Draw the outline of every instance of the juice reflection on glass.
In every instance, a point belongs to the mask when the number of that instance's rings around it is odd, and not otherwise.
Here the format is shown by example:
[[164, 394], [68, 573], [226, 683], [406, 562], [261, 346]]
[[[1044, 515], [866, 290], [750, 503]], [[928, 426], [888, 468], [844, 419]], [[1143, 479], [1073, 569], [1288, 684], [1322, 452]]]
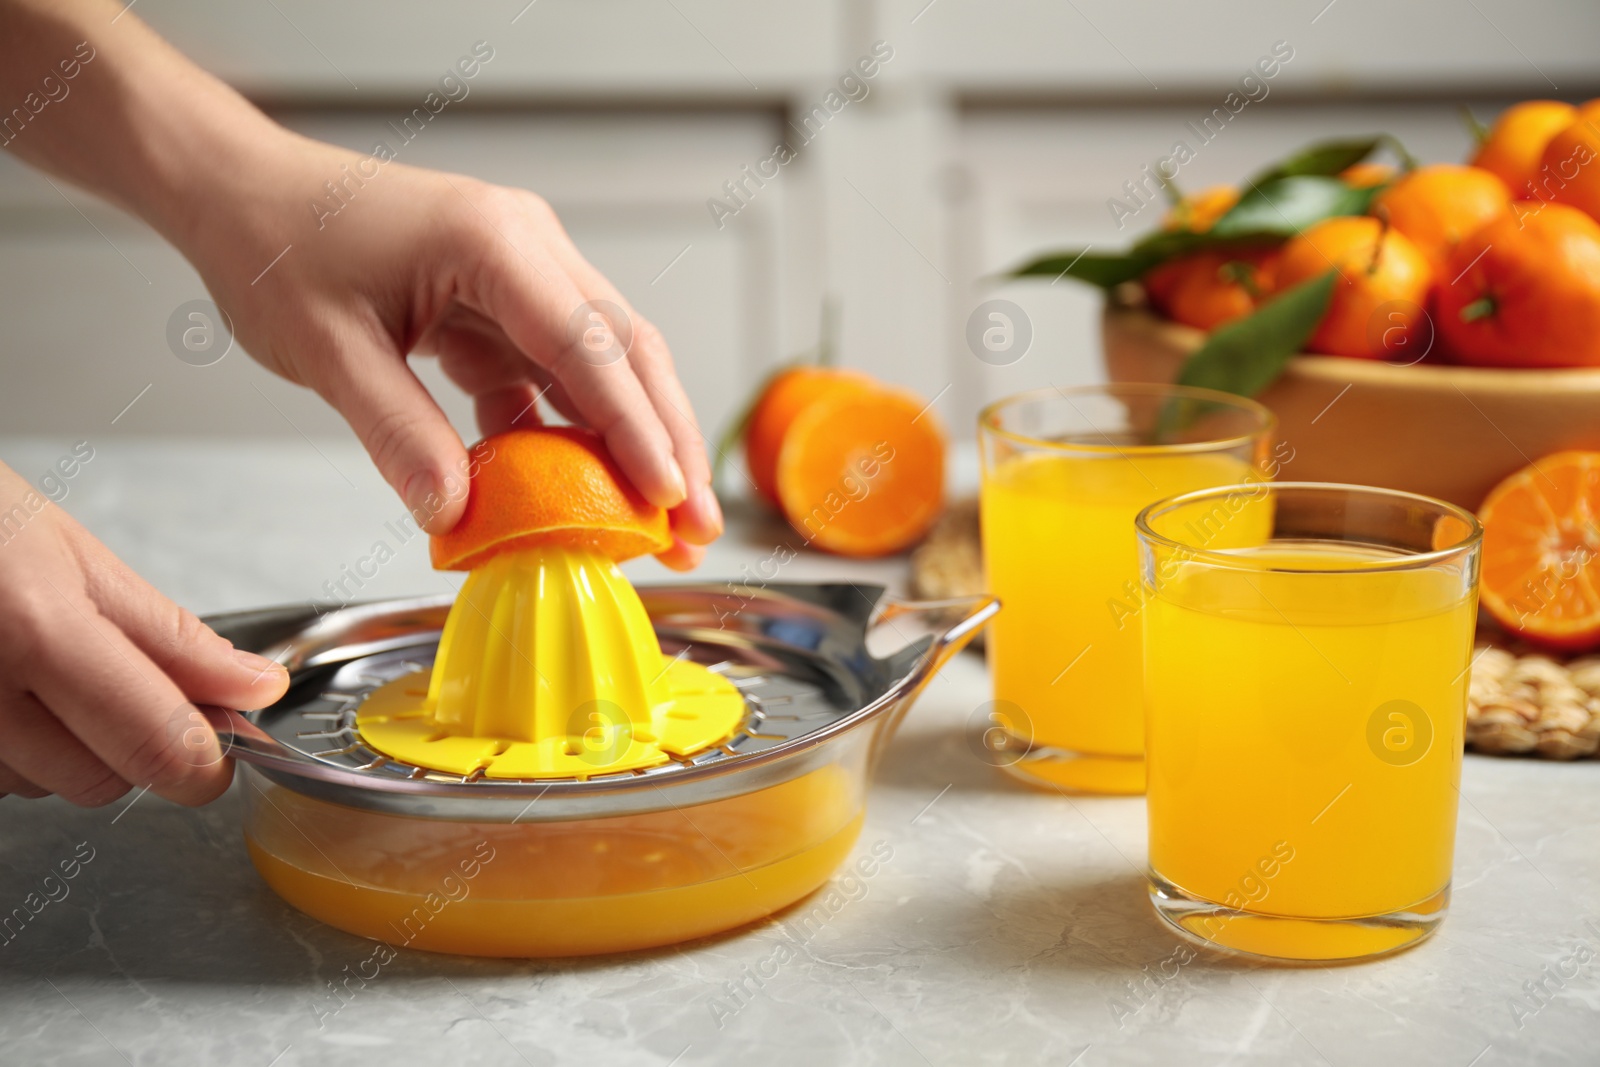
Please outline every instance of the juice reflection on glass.
[[[987, 636], [995, 699], [994, 722], [1011, 736], [998, 763], [1014, 773], [1076, 792], [1137, 793], [1144, 789], [1140, 590], [1133, 519], [1143, 507], [1166, 496], [1268, 476], [1274, 467], [1266, 453], [1273, 417], [1252, 401], [1207, 391], [1153, 384], [1038, 391], [998, 402], [980, 416], [982, 459], [981, 519], [987, 585], [1004, 603]], [[1218, 545], [1250, 540], [1267, 523], [1251, 505], [1213, 533]]]
[[1277, 525], [1255, 544], [1219, 552], [1188, 544], [1187, 530], [1227, 492], [1204, 493], [1155, 506], [1142, 519], [1148, 765], [1149, 862], [1157, 911], [1181, 931], [1226, 949], [1258, 956], [1312, 960], [1360, 958], [1413, 944], [1437, 927], [1448, 903], [1468, 675], [1476, 606], [1478, 526], [1468, 513], [1418, 496], [1352, 487], [1288, 483], [1258, 487]]

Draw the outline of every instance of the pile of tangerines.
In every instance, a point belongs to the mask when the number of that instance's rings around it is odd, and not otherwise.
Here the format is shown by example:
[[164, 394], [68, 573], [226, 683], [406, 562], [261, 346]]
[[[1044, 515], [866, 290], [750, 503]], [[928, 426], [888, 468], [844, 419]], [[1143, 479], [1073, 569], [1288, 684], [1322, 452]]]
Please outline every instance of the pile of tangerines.
[[[1333, 296], [1307, 347], [1317, 353], [1372, 359], [1414, 358], [1493, 367], [1600, 367], [1600, 103], [1599, 98], [1580, 107], [1553, 101], [1527, 101], [1508, 109], [1485, 135], [1468, 165], [1425, 165], [1402, 173], [1372, 162], [1356, 163], [1338, 176], [1353, 188], [1379, 188], [1365, 214], [1325, 218], [1283, 242], [1251, 248], [1196, 251], [1167, 260], [1146, 273], [1141, 280], [1154, 306], [1170, 319], [1208, 331], [1249, 315], [1277, 294], [1335, 268], [1339, 272]], [[1163, 224], [1168, 231], [1204, 232], [1239, 201], [1239, 189], [1219, 186], [1180, 200]]]

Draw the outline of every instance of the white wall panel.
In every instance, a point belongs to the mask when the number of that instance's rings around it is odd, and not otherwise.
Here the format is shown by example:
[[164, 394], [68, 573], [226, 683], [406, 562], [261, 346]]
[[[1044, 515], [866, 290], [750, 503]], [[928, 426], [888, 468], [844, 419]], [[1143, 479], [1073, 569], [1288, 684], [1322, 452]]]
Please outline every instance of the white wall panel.
[[[453, 105], [401, 158], [535, 189], [552, 201], [582, 250], [664, 329], [707, 430], [715, 429], [772, 363], [814, 343], [823, 296], [838, 302], [843, 359], [931, 396], [960, 435], [984, 398], [1047, 381], [1089, 381], [1098, 376], [1097, 298], [1066, 282], [997, 285], [985, 276], [1050, 246], [1120, 243], [1154, 222], [1155, 208], [1119, 232], [1104, 203], [1185, 132], [1276, 39], [1291, 41], [1296, 58], [1178, 178], [1186, 188], [1227, 180], [1311, 137], [1392, 129], [1425, 158], [1459, 158], [1466, 143], [1453, 107], [1457, 93], [1580, 96], [1600, 86], [1600, 6], [1543, 0], [1393, 4], [1366, 0], [1247, 0], [1131, 4], [1100, 0], [507, 0], [318, 2], [314, 0], [141, 0], [135, 12], [303, 131], [364, 150], [478, 39], [496, 48], [467, 101]], [[4, 317], [0, 427], [20, 433], [106, 425], [105, 433], [274, 434], [295, 445], [347, 432], [317, 399], [273, 379], [237, 353], [212, 368], [188, 368], [167, 351], [163, 327], [172, 307], [203, 292], [192, 270], [141, 226], [71, 190], [71, 202], [9, 157], [0, 156], [0, 311]], [[783, 120], [810, 111], [877, 39], [895, 50], [865, 99], [850, 103], [722, 228], [713, 223], [705, 201], [792, 131]], [[1033, 352], [1015, 367], [987, 368], [967, 351], [962, 329], [977, 301], [1000, 294], [1020, 302], [1034, 321]], [[471, 434], [465, 405], [442, 387], [447, 411]], [[152, 387], [113, 428], [107, 421], [147, 384]]]
[[318, 0], [142, 0], [138, 13], [187, 52], [248, 92], [262, 95], [329, 98], [347, 104], [409, 92], [435, 79], [478, 39], [496, 49], [479, 86], [485, 95], [564, 97], [719, 96], [742, 100], [779, 99], [798, 82], [831, 75], [838, 30], [837, 5], [824, 0], [754, 3], [726, 0], [460, 0], [446, 4], [414, 0], [345, 0], [335, 3]]
[[[442, 167], [537, 190], [553, 203], [581, 250], [668, 336], [688, 389], [709, 431], [720, 425], [780, 351], [777, 295], [784, 189], [775, 183], [725, 230], [716, 229], [704, 203], [739, 166], [769, 152], [778, 120], [763, 112], [724, 114], [457, 114], [431, 127], [404, 150], [406, 163]], [[237, 350], [212, 367], [194, 368], [173, 357], [165, 338], [166, 319], [179, 303], [206, 295], [197, 274], [149, 230], [87, 196], [63, 187], [82, 215], [45, 181], [10, 162], [0, 172], [0, 293], [4, 294], [5, 387], [0, 390], [0, 425], [12, 433], [53, 432], [72, 426], [102, 432], [344, 436], [343, 423], [313, 395], [273, 378]], [[285, 119], [308, 134], [365, 150], [381, 132], [387, 111], [290, 114]], [[470, 406], [427, 360], [414, 360], [464, 434], [472, 435]], [[148, 383], [153, 386], [112, 429], [109, 420]]]
[[1116, 0], [886, 0], [879, 33], [903, 44], [916, 69], [968, 92], [1062, 92], [1091, 96], [1126, 95], [1155, 104], [1177, 93], [1213, 90], [1240, 76], [1278, 39], [1290, 42], [1297, 54], [1284, 73], [1288, 83], [1303, 92], [1358, 92], [1374, 90], [1543, 86], [1543, 92], [1577, 91], [1600, 78], [1600, 5], [1551, 0], [1457, 0], [1397, 3], [1392, 0], [1246, 0], [1144, 3]]

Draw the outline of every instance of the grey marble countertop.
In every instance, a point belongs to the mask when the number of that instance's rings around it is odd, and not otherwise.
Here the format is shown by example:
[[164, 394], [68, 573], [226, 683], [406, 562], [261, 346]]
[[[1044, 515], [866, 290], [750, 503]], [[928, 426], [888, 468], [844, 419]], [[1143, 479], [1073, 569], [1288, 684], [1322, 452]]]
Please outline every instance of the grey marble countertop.
[[[487, 961], [405, 952], [331, 1015], [329, 982], [369, 954], [368, 943], [324, 926], [281, 904], [254, 874], [242, 845], [237, 791], [199, 811], [146, 796], [88, 811], [49, 801], [0, 800], [0, 912], [19, 906], [62, 861], [83, 860], [67, 888], [0, 946], [0, 1064], [233, 1064], [264, 1067], [333, 1063], [610, 1064], [1173, 1064], [1439, 1064], [1459, 1067], [1600, 1062], [1600, 767], [1467, 757], [1451, 916], [1431, 942], [1387, 961], [1335, 968], [1277, 969], [1200, 958], [1163, 967], [1177, 945], [1152, 916], [1143, 891], [1144, 816], [1139, 798], [1067, 799], [1014, 785], [972, 754], [969, 720], [989, 695], [982, 659], [963, 654], [928, 690], [892, 745], [873, 789], [858, 851], [885, 842], [893, 855], [843, 903], [799, 955], [766, 980], [749, 977], [786, 935], [783, 918], [677, 949], [560, 963]], [[170, 596], [201, 612], [308, 600], [381, 538], [402, 510], [355, 448], [329, 443], [138, 442], [107, 440], [70, 485], [65, 507]], [[445, 591], [420, 539], [396, 548], [363, 597]], [[781, 532], [757, 518], [740, 518], [701, 573], [722, 579], [768, 555]], [[784, 577], [902, 581], [904, 564], [858, 564], [806, 555], [786, 565]], [[29, 478], [43, 472], [72, 442], [0, 440], [0, 457]], [[649, 561], [631, 568], [639, 582], [666, 578]]]

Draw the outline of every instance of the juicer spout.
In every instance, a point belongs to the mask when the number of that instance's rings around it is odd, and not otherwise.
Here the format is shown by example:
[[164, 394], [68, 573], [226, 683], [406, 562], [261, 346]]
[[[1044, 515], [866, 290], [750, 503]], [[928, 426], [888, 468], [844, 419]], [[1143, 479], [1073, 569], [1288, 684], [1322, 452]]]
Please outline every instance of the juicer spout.
[[877, 655], [889, 657], [916, 643], [919, 637], [929, 636], [933, 638], [927, 653], [930, 661], [929, 674], [935, 672], [974, 638], [979, 631], [1001, 608], [999, 598], [986, 594], [937, 600], [913, 601], [886, 599], [875, 616], [868, 633], [868, 648]]

